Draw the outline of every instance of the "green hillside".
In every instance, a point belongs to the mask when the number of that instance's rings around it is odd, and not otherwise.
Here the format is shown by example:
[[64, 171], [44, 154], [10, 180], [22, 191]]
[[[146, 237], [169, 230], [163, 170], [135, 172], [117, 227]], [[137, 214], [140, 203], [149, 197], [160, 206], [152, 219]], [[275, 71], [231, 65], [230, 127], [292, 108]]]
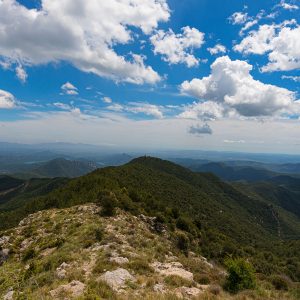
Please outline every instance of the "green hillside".
[[[156, 216], [171, 229], [176, 227], [185, 231], [191, 240], [194, 251], [198, 251], [206, 257], [222, 261], [229, 255], [250, 257], [258, 271], [267, 274], [274, 272], [283, 272], [295, 279], [300, 279], [300, 255], [298, 250], [300, 246], [299, 240], [288, 240], [282, 243], [285, 236], [299, 236], [300, 230], [298, 217], [279, 206], [275, 206], [266, 200], [238, 190], [232, 186], [223, 182], [211, 174], [196, 173], [170, 162], [148, 157], [143, 157], [134, 160], [123, 166], [100, 169], [82, 177], [71, 180], [61, 187], [41, 197], [30, 197], [18, 210], [2, 213], [1, 220], [2, 228], [14, 225], [27, 214], [44, 209], [70, 207], [74, 205], [90, 202], [108, 202], [135, 214], [143, 213], [149, 215]], [[285, 234], [278, 235], [278, 223]]]

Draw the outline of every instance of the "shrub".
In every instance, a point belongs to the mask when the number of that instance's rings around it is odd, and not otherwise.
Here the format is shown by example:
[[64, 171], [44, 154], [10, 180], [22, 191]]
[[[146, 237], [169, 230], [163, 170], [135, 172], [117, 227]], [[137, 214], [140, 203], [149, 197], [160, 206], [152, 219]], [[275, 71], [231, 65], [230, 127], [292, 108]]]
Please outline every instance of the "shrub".
[[176, 234], [178, 235], [176, 236], [177, 240], [177, 244], [178, 248], [186, 254], [188, 253], [190, 245], [190, 242], [188, 236], [184, 233], [181, 232]]
[[275, 275], [273, 277], [272, 275], [271, 281], [276, 290], [288, 290], [289, 282], [288, 283], [288, 278], [284, 277], [286, 276]]
[[165, 277], [164, 281], [168, 286], [173, 287], [178, 287], [185, 286], [190, 287], [192, 286], [192, 282], [179, 276], [175, 275], [170, 275], [166, 277]]
[[95, 231], [95, 237], [98, 242], [102, 241], [104, 234], [104, 232], [102, 228], [97, 228]]
[[211, 285], [209, 288], [209, 292], [212, 294], [216, 296], [220, 294], [222, 290], [222, 288], [218, 285]]
[[139, 274], [143, 274], [143, 275], [151, 273], [153, 273], [154, 270], [149, 265], [147, 261], [140, 258], [140, 259], [133, 260], [133, 261], [128, 264], [129, 268], [133, 270]]
[[101, 202], [100, 202], [102, 207], [101, 214], [103, 216], [105, 216], [110, 217], [115, 215], [116, 213], [117, 201], [115, 195], [112, 193], [108, 194], [110, 195], [106, 195], [102, 197]]
[[211, 281], [209, 277], [210, 276], [204, 275], [197, 275], [197, 274], [193, 277], [195, 277], [195, 281], [196, 281], [200, 284], [206, 285], [210, 284], [210, 280]]
[[253, 289], [255, 286], [255, 279], [254, 270], [251, 264], [245, 260], [241, 258], [237, 258], [239, 259], [228, 259], [224, 262], [227, 268], [228, 274], [225, 284], [224, 288], [228, 291], [234, 293], [235, 293], [241, 290], [248, 289]]
[[179, 229], [183, 230], [187, 232], [191, 232], [192, 226], [191, 222], [186, 218], [184, 217], [179, 217], [176, 222], [176, 227]]
[[22, 260], [24, 261], [24, 262], [33, 258], [36, 256], [36, 253], [34, 249], [32, 248], [28, 248], [24, 253]]

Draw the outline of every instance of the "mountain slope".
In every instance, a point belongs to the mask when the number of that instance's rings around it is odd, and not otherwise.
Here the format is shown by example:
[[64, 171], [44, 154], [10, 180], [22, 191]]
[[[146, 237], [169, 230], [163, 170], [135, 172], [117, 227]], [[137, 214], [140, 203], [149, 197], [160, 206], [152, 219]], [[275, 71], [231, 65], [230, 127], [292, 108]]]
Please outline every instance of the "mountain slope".
[[51, 209], [33, 214], [22, 220], [17, 227], [1, 234], [0, 241], [0, 299], [70, 299], [145, 299], [149, 300], [206, 299], [250, 299], [259, 300], [263, 297], [272, 294], [270, 299], [279, 300], [283, 299], [290, 300], [298, 299], [292, 295], [296, 290], [297, 286], [291, 287], [289, 291], [278, 291], [269, 283], [273, 278], [258, 279], [259, 289], [236, 295], [231, 295], [223, 290], [221, 286], [227, 273], [221, 266], [196, 253], [189, 252], [187, 256], [180, 249], [178, 241], [180, 236], [185, 235], [182, 230], [171, 231], [164, 226], [162, 231], [157, 231], [153, 224], [157, 219], [141, 215], [136, 216], [118, 209], [115, 216], [105, 217], [101, 215], [102, 208], [94, 204], [89, 204], [63, 209]]
[[[196, 173], [170, 162], [148, 157], [143, 157], [134, 160], [124, 166], [99, 169], [85, 176], [69, 180], [66, 184], [44, 196], [29, 199], [24, 205], [8, 214], [3, 213], [0, 217], [2, 228], [16, 224], [7, 220], [16, 222], [29, 213], [54, 207], [62, 208], [89, 202], [107, 201], [134, 214], [144, 214], [158, 217], [171, 229], [176, 227], [187, 232], [193, 241], [195, 250], [200, 251], [207, 257], [221, 261], [229, 255], [236, 255], [243, 256], [250, 252], [257, 270], [267, 274], [279, 270], [296, 279], [300, 277], [299, 239], [282, 242], [287, 236], [299, 236], [300, 230], [299, 217], [260, 197], [245, 193], [222, 181], [211, 174], [201, 173]], [[267, 261], [263, 258], [269, 251], [274, 257], [274, 261]], [[280, 236], [278, 232], [278, 224], [280, 224]]]
[[86, 174], [96, 169], [97, 168], [96, 164], [88, 161], [83, 161], [69, 160], [62, 158], [56, 158], [58, 159], [51, 160], [47, 162], [43, 163], [34, 164], [31, 170], [24, 173], [18, 174], [19, 177], [28, 178], [51, 178], [60, 177], [73, 178], [81, 176]]
[[241, 166], [235, 167], [226, 165], [226, 163], [217, 163], [213, 162], [211, 163], [195, 166], [190, 166], [190, 169], [196, 172], [210, 172], [221, 178], [222, 180], [229, 181], [235, 181], [244, 180], [249, 182], [265, 180], [269, 179], [277, 175], [276, 173], [265, 169], [245, 166]]

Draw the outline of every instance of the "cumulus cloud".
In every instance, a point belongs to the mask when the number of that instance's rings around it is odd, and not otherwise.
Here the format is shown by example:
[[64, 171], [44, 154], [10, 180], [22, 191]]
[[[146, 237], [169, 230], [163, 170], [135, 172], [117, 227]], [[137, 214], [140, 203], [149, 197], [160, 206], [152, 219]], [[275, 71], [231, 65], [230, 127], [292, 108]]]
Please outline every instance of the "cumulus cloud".
[[[68, 62], [82, 71], [92, 73], [115, 80], [139, 84], [145, 83], [154, 83], [160, 80], [160, 76], [150, 66], [146, 66], [141, 58], [133, 56], [130, 60], [116, 53], [114, 46], [118, 44], [127, 44], [133, 40], [133, 35], [129, 27], [135, 27], [139, 29], [145, 34], [149, 35], [157, 27], [159, 22], [168, 20], [170, 13], [166, 0], [116, 0], [104, 1], [92, 0], [88, 1], [82, 0], [41, 0], [40, 9], [29, 9], [15, 0], [0, 0], [0, 56], [11, 62], [29, 66], [64, 61]], [[11, 20], [17, 20], [12, 27]]]
[[75, 87], [72, 83], [68, 82], [67, 82], [61, 86], [61, 90], [64, 91], [62, 92], [68, 95], [78, 95], [78, 91], [77, 87]]
[[19, 80], [24, 83], [25, 82], [26, 82], [28, 76], [24, 68], [20, 65], [18, 65], [15, 70], [16, 70], [16, 74]]
[[292, 70], [300, 68], [300, 27], [294, 19], [290, 21], [286, 21], [278, 25], [274, 24], [270, 25], [261, 25], [258, 30], [252, 31], [242, 40], [240, 44], [235, 45], [234, 50], [246, 54], [258, 54], [260, 55], [268, 53], [268, 64], [262, 67], [262, 72], [280, 71], [278, 70], [285, 71]]
[[[285, 111], [290, 111], [295, 104], [295, 93], [283, 88], [278, 87], [274, 85], [266, 84], [254, 79], [251, 75], [252, 66], [244, 61], [238, 60], [232, 61], [227, 55], [216, 59], [211, 66], [211, 74], [207, 77], [200, 79], [196, 78], [190, 81], [183, 82], [181, 86], [181, 92], [199, 99], [200, 105], [195, 105], [196, 111], [195, 115], [201, 116], [201, 109], [204, 109], [203, 115], [206, 116], [208, 110], [204, 104], [214, 107], [214, 115], [232, 115], [237, 114], [241, 116], [248, 117], [274, 116], [280, 114]], [[189, 109], [193, 109], [193, 107], [188, 109], [184, 114], [188, 114]], [[212, 102], [218, 104], [213, 106]]]
[[107, 104], [109, 104], [113, 102], [111, 98], [106, 96], [102, 98], [102, 101]]
[[248, 14], [243, 12], [237, 12], [233, 13], [229, 18], [229, 21], [233, 24], [235, 25], [240, 24], [238, 25], [243, 24], [248, 20]]
[[0, 109], [10, 109], [15, 107], [16, 105], [16, 101], [14, 96], [10, 93], [6, 91], [0, 89]]
[[280, 5], [283, 9], [291, 11], [294, 10], [298, 10], [299, 8], [299, 6], [294, 4], [287, 3], [283, 0], [280, 2]]
[[106, 107], [106, 109], [117, 112], [126, 112], [136, 114], [144, 114], [153, 117], [157, 119], [162, 119], [163, 117], [163, 113], [161, 109], [159, 106], [143, 102], [129, 102], [129, 103], [125, 105], [117, 104], [119, 103], [114, 103]]
[[284, 75], [280, 78], [285, 79], [287, 79], [291, 80], [295, 82], [300, 82], [300, 76], [290, 76]]
[[67, 104], [59, 102], [55, 102], [54, 104], [53, 102], [53, 106], [55, 106], [57, 108], [64, 110], [70, 111], [72, 108], [69, 104]]
[[190, 134], [199, 135], [201, 135], [206, 134], [211, 135], [213, 132], [210, 126], [206, 123], [202, 125], [199, 124], [195, 125], [193, 125], [191, 126], [188, 131]]
[[150, 37], [151, 42], [154, 47], [154, 53], [162, 55], [163, 60], [171, 64], [176, 64], [183, 63], [190, 67], [196, 66], [199, 64], [199, 60], [193, 54], [193, 50], [201, 47], [204, 43], [204, 33], [200, 32], [198, 29], [187, 26], [182, 28], [182, 33], [176, 34], [170, 29], [167, 31], [160, 30]]
[[215, 55], [221, 53], [226, 53], [227, 50], [225, 46], [221, 44], [216, 44], [214, 47], [206, 49], [210, 52], [211, 55]]
[[230, 113], [222, 104], [214, 102], [215, 101], [208, 101], [204, 102], [195, 102], [189, 105], [186, 105], [183, 112], [179, 114], [179, 118], [188, 119], [199, 119], [205, 121], [210, 121], [222, 118], [224, 116], [229, 114]]
[[136, 113], [134, 114], [141, 113], [142, 113], [146, 115], [151, 116], [158, 119], [162, 119], [163, 118], [163, 114], [160, 108], [160, 107], [157, 106], [152, 104], [135, 102], [131, 102], [129, 106], [125, 109], [129, 112]]

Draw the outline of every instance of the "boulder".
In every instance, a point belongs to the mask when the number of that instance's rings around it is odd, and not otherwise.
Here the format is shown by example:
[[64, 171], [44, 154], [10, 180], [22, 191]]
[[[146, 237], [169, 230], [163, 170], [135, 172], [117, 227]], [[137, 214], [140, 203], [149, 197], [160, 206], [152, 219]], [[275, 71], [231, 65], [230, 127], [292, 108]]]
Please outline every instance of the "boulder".
[[14, 291], [11, 289], [7, 292], [8, 293], [4, 295], [3, 300], [12, 300], [14, 295]]
[[59, 279], [63, 279], [65, 278], [67, 273], [66, 269], [69, 267], [70, 267], [70, 265], [64, 262], [56, 269], [56, 275]]
[[118, 268], [117, 270], [112, 271], [108, 271], [103, 274], [100, 278], [100, 280], [102, 280], [108, 284], [113, 290], [118, 291], [118, 290], [126, 287], [126, 282], [129, 281], [135, 281], [135, 279], [127, 270], [122, 268]]
[[0, 249], [0, 266], [8, 259], [9, 255], [9, 249], [1, 249], [1, 246]]
[[110, 262], [113, 262], [120, 265], [124, 264], [129, 263], [129, 262], [128, 258], [122, 257], [111, 257], [110, 260]]
[[190, 281], [193, 281], [193, 273], [190, 272], [184, 269], [181, 263], [177, 262], [163, 263], [159, 262], [155, 262], [150, 265], [154, 268], [154, 270], [164, 276], [170, 276], [174, 275]]
[[156, 284], [153, 286], [153, 290], [158, 293], [164, 293], [165, 291], [165, 286], [162, 284]]
[[81, 296], [84, 292], [86, 285], [83, 283], [79, 281], [74, 280], [68, 284], [59, 286], [59, 287], [55, 289], [50, 291], [50, 295], [55, 299], [60, 299], [60, 296], [65, 294], [69, 295], [74, 298], [77, 298]]
[[10, 238], [9, 236], [4, 236], [0, 237], [0, 247], [4, 246], [3, 245], [8, 243]]
[[188, 298], [188, 299], [192, 298], [192, 299], [199, 296], [199, 295], [203, 293], [204, 292], [200, 289], [193, 287], [182, 287], [175, 289], [175, 295], [179, 298], [184, 298], [184, 299]]

